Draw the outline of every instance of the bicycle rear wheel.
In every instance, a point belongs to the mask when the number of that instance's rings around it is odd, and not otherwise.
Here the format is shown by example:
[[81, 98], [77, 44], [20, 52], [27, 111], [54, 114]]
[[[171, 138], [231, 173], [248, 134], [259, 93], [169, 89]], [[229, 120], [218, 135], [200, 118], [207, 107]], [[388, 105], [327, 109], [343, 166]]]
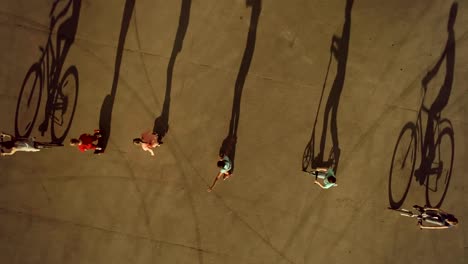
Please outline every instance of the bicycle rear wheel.
[[20, 91], [16, 109], [15, 122], [15, 136], [28, 138], [30, 135], [34, 126], [37, 117], [42, 95], [43, 79], [42, 74], [41, 63], [34, 63], [30, 68], [27, 73], [24, 80]]
[[78, 72], [75, 66], [70, 66], [67, 70], [63, 76], [58, 87], [54, 100], [51, 130], [52, 140], [54, 142], [63, 142], [69, 131], [75, 112], [77, 103], [79, 86], [78, 77]]
[[403, 127], [401, 131], [395, 147], [391, 163], [389, 175], [389, 185], [388, 189], [390, 206], [393, 208], [399, 208], [403, 203], [408, 193], [411, 184], [411, 180], [414, 172], [416, 156], [416, 141], [417, 137], [416, 132], [416, 127], [414, 123], [410, 122]]

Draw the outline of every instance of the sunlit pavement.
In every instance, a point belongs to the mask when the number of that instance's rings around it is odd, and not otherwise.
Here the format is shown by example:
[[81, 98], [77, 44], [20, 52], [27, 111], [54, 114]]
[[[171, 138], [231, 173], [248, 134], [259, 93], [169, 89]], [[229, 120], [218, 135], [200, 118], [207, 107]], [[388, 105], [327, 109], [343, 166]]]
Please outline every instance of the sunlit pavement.
[[[468, 243], [467, 177], [468, 87], [468, 6], [464, 0], [455, 5], [452, 1], [298, 0], [283, 1], [157, 0], [62, 0], [54, 7], [54, 1], [3, 0], [0, 6], [0, 130], [14, 134], [35, 136], [40, 141], [62, 141], [66, 146], [0, 158], [0, 263], [233, 263], [267, 263], [466, 263]], [[414, 220], [387, 209], [391, 205], [409, 209], [414, 204], [439, 206], [457, 217], [461, 225], [450, 230], [420, 230]], [[436, 192], [426, 188], [438, 175], [430, 175], [421, 185], [411, 174], [412, 163], [417, 170], [421, 160], [421, 140], [429, 134], [435, 137], [432, 144], [436, 160], [443, 160], [443, 173], [450, 173], [448, 188], [441, 178]], [[104, 154], [81, 153], [67, 144], [70, 139], [98, 128], [107, 130]], [[223, 140], [235, 154], [233, 177], [218, 183], [211, 194], [205, 191], [218, 172], [216, 163]], [[322, 190], [314, 184], [314, 176], [301, 171], [328, 162], [336, 168], [338, 187]], [[132, 144], [132, 139], [152, 129], [165, 135], [154, 157]], [[433, 133], [426, 133], [428, 113], [421, 110], [420, 123], [416, 122], [422, 101], [426, 108], [440, 109]], [[398, 154], [412, 144], [412, 130], [416, 141], [416, 160], [408, 161], [405, 175]], [[52, 63], [40, 59], [43, 54], [56, 57], [57, 39], [61, 39], [61, 56]], [[47, 46], [51, 22], [50, 14], [58, 19], [50, 39], [51, 48]], [[44, 136], [38, 129], [43, 120], [49, 120]], [[55, 98], [67, 99], [66, 109], [61, 108]], [[56, 120], [52, 121], [46, 104]]]

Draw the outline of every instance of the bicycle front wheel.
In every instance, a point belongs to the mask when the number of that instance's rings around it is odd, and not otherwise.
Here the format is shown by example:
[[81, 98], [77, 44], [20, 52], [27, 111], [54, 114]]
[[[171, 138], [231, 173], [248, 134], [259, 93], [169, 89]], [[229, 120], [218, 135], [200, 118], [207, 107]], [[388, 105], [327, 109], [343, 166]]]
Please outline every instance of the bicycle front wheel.
[[302, 164], [302, 169], [303, 171], [307, 171], [308, 168], [312, 166], [313, 153], [313, 149], [314, 147], [312, 141], [313, 140], [309, 141], [305, 148], [303, 153]]
[[439, 135], [435, 147], [435, 156], [434, 161], [431, 166], [436, 173], [428, 175], [426, 185], [426, 196], [427, 204], [433, 207], [439, 208], [442, 204], [447, 192], [452, 174], [454, 151], [454, 135], [453, 130], [449, 127], [445, 127]]
[[15, 122], [15, 137], [21, 137], [28, 138], [30, 135], [34, 126], [37, 117], [42, 95], [43, 79], [42, 74], [41, 63], [36, 63], [31, 66], [26, 75], [24, 80], [20, 91], [16, 109]]
[[416, 142], [417, 138], [416, 131], [416, 127], [414, 123], [410, 122], [405, 125], [401, 131], [395, 147], [391, 163], [389, 175], [389, 185], [388, 189], [390, 206], [393, 208], [399, 208], [403, 203], [408, 193], [411, 184], [411, 180], [414, 172], [416, 157], [416, 149], [417, 145]]
[[69, 131], [75, 112], [77, 103], [79, 86], [78, 77], [78, 72], [75, 66], [71, 66], [65, 73], [62, 78], [56, 92], [54, 100], [51, 130], [52, 140], [54, 142], [63, 142]]

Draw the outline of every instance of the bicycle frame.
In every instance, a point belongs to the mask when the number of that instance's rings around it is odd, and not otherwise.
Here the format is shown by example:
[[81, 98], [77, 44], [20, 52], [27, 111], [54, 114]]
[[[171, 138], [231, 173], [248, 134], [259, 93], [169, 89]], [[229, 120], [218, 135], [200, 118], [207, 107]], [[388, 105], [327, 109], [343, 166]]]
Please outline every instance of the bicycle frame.
[[[440, 115], [433, 120], [428, 120], [428, 122], [435, 122], [432, 133], [432, 140], [429, 142], [425, 152], [424, 145], [427, 139], [426, 138], [427, 134], [428, 124], [426, 124], [426, 129], [423, 128], [422, 119], [422, 112], [426, 112], [428, 116], [428, 110], [424, 105], [424, 101], [426, 94], [425, 90], [423, 95], [415, 124], [416, 124], [416, 149], [418, 149], [421, 155], [421, 159], [419, 167], [419, 170], [424, 169], [422, 164], [434, 163], [434, 160], [427, 160], [431, 157], [435, 157], [435, 146], [436, 138], [440, 133], [440, 125], [443, 121], [440, 120]], [[423, 171], [424, 177], [426, 177], [432, 174], [440, 174], [441, 170], [440, 168], [432, 168], [432, 167], [427, 170]], [[427, 184], [426, 180], [421, 182], [421, 186], [424, 182]], [[439, 161], [436, 163], [440, 163], [440, 159]]]
[[61, 106], [55, 102], [56, 94], [58, 90], [58, 84], [63, 64], [56, 56], [56, 51], [52, 44], [52, 34], [55, 23], [53, 26], [51, 26], [47, 42], [45, 47], [39, 47], [43, 54], [39, 60], [42, 71], [43, 84], [41, 84], [46, 86], [47, 96], [45, 108], [45, 120], [41, 123], [45, 124], [42, 130], [46, 131], [48, 126], [48, 122], [49, 118], [54, 122], [60, 123], [58, 118], [53, 115], [54, 109]]
[[[431, 122], [435, 122], [435, 125], [432, 134], [434, 138], [432, 140], [428, 145], [426, 151], [424, 151], [424, 143], [426, 139], [426, 133], [423, 133], [423, 128], [422, 124], [421, 115], [420, 115], [417, 122], [417, 132], [415, 133], [419, 134], [419, 139], [417, 143], [419, 144], [419, 148], [418, 148], [421, 154], [421, 159], [425, 160], [430, 158], [432, 156], [436, 157], [435, 156], [434, 154], [435, 150], [435, 144], [436, 138], [435, 138], [440, 132], [440, 123], [439, 119], [434, 120]], [[440, 173], [440, 169], [432, 168], [424, 173], [428, 175], [436, 173]], [[432, 163], [435, 161], [433, 160], [429, 161]], [[424, 161], [430, 163], [426, 160], [426, 161]], [[427, 130], [427, 125], [426, 128]]]
[[438, 216], [431, 214], [430, 214], [425, 211], [421, 212], [422, 211], [417, 211], [416, 213], [411, 210], [403, 209], [399, 209], [387, 208], [389, 209], [397, 212], [402, 216], [419, 219], [417, 220], [419, 221], [423, 221], [432, 224], [436, 225], [440, 225], [440, 221]]

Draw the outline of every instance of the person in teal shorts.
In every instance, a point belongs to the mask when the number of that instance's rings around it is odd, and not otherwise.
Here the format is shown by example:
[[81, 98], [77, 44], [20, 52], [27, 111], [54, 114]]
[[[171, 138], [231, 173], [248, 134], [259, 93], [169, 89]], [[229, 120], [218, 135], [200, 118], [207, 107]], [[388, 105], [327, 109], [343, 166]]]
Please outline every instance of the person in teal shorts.
[[323, 184], [322, 184], [317, 180], [316, 179], [314, 183], [318, 185], [323, 189], [328, 189], [332, 187], [338, 186], [336, 183], [336, 178], [332, 168], [316, 168], [315, 174], [317, 179], [318, 178], [323, 179]]
[[223, 155], [219, 157], [217, 164], [217, 165], [220, 170], [218, 174], [214, 179], [212, 185], [207, 189], [209, 190], [206, 191], [211, 192], [214, 187], [216, 183], [221, 177], [225, 180], [232, 176], [231, 170], [232, 168], [232, 163], [228, 156], [227, 155]]

